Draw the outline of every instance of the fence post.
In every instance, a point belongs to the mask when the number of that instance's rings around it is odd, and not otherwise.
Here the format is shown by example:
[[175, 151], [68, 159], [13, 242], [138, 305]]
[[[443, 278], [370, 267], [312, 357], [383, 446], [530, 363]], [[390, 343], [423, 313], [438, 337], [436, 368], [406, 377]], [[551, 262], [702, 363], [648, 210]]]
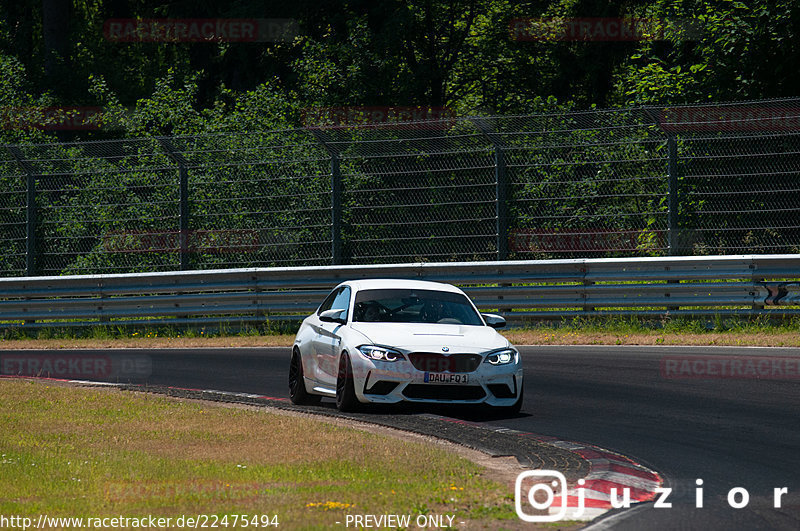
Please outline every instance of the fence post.
[[669, 256], [676, 256], [681, 253], [679, 231], [679, 206], [678, 157], [678, 148], [676, 135], [665, 128], [658, 113], [655, 109], [644, 107], [642, 110], [655, 124], [666, 137], [667, 155], [668, 201], [667, 243]]
[[668, 248], [670, 256], [678, 256], [681, 252], [679, 238], [679, 206], [678, 173], [677, 162], [678, 158], [677, 141], [675, 135], [670, 134], [667, 139], [668, 157]]
[[179, 218], [180, 270], [188, 270], [191, 268], [189, 248], [189, 217], [188, 180], [188, 163], [182, 153], [175, 148], [169, 138], [163, 137], [157, 137], [158, 140], [171, 159], [177, 164], [179, 180]]
[[341, 234], [342, 222], [342, 183], [340, 167], [340, 158], [332, 153], [331, 160], [331, 189], [332, 197], [331, 204], [332, 212], [331, 216], [332, 226], [332, 231], [331, 235], [332, 241], [332, 265], [338, 265], [343, 263], [342, 256], [342, 238]]
[[497, 249], [498, 260], [508, 260], [508, 237], [509, 233], [508, 222], [508, 186], [505, 157], [505, 153], [498, 144], [495, 145], [496, 209]]
[[306, 129], [323, 147], [328, 153], [330, 157], [331, 197], [331, 255], [332, 265], [339, 265], [344, 263], [342, 245], [342, 183], [339, 154], [331, 144], [326, 140], [323, 132], [318, 129]]
[[36, 195], [36, 173], [32, 165], [27, 161], [19, 148], [15, 146], [7, 146], [8, 151], [26, 174], [26, 276], [35, 276], [37, 273], [38, 260], [36, 248], [36, 226], [37, 222]]
[[508, 260], [509, 223], [508, 218], [508, 182], [505, 155], [502, 144], [492, 137], [492, 129], [485, 118], [474, 117], [469, 119], [473, 124], [490, 143], [494, 149], [495, 177], [496, 233], [497, 261]]

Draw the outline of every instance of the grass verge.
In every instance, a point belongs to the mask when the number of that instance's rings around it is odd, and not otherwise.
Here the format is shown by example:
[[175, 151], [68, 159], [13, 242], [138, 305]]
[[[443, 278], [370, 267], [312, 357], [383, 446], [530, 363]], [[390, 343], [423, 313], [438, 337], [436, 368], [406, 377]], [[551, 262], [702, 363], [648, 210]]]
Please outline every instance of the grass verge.
[[543, 324], [526, 328], [512, 329], [502, 332], [512, 343], [520, 345], [651, 345], [722, 346], [800, 347], [800, 319], [777, 320], [768, 318], [740, 319], [724, 319], [720, 317], [711, 319], [675, 318], [655, 321], [632, 318], [611, 318], [576, 319], [564, 323]]
[[516, 517], [507, 487], [486, 478], [482, 467], [437, 447], [304, 418], [286, 416], [245, 408], [228, 408], [210, 404], [107, 389], [83, 388], [22, 380], [0, 379], [0, 514], [30, 516], [99, 517], [156, 515], [175, 518], [185, 515], [277, 515], [282, 529], [330, 528], [349, 514], [450, 514], [459, 520], [497, 521], [507, 519], [513, 528]]
[[[559, 344], [572, 345], [635, 345], [760, 346], [800, 347], [800, 319], [775, 320], [766, 318], [746, 319], [700, 319], [676, 318], [660, 321], [645, 320], [633, 318], [592, 318], [531, 325], [525, 328], [510, 328], [501, 332], [515, 345]], [[188, 348], [290, 346], [295, 338], [293, 332], [247, 328], [234, 332], [230, 330], [183, 330], [169, 327], [146, 329], [118, 329], [111, 327], [98, 327], [84, 330], [56, 329], [6, 331], [4, 335], [0, 334], [0, 349], [38, 348], [47, 349], [80, 348], [160, 348], [181, 347]]]

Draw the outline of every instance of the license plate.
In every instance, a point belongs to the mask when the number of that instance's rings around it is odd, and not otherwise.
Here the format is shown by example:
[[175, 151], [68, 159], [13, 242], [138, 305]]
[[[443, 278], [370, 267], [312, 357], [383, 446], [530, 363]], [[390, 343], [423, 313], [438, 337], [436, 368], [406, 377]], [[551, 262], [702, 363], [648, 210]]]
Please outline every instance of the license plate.
[[469, 381], [469, 374], [436, 373], [424, 372], [424, 383], [447, 384], [467, 384]]

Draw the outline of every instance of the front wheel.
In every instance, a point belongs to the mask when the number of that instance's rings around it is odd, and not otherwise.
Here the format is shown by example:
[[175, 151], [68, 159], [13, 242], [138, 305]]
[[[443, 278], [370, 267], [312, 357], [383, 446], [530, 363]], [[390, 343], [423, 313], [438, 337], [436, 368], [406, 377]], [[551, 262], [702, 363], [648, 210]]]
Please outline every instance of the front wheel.
[[360, 403], [355, 394], [353, 372], [351, 363], [347, 352], [341, 354], [339, 365], [336, 388], [336, 401], [337, 409], [342, 412], [349, 412], [356, 411], [359, 407]]
[[291, 359], [289, 370], [289, 397], [292, 403], [298, 405], [314, 405], [319, 403], [322, 398], [318, 395], [312, 395], [307, 392], [305, 386], [301, 355], [297, 349], [294, 349]]

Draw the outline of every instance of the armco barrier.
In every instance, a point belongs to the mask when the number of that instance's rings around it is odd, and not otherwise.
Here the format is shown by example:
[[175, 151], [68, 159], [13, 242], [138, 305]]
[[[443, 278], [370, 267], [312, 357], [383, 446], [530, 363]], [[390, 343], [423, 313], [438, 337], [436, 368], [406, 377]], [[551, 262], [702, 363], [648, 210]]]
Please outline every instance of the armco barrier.
[[312, 312], [332, 287], [344, 280], [366, 278], [410, 278], [450, 283], [463, 287], [480, 309], [499, 312], [512, 322], [534, 319], [549, 319], [583, 315], [800, 315], [800, 255], [745, 255], [710, 257], [674, 257], [529, 261], [475, 262], [244, 269], [103, 275], [0, 278], [0, 327], [80, 326], [101, 324], [206, 323], [297, 319]]

